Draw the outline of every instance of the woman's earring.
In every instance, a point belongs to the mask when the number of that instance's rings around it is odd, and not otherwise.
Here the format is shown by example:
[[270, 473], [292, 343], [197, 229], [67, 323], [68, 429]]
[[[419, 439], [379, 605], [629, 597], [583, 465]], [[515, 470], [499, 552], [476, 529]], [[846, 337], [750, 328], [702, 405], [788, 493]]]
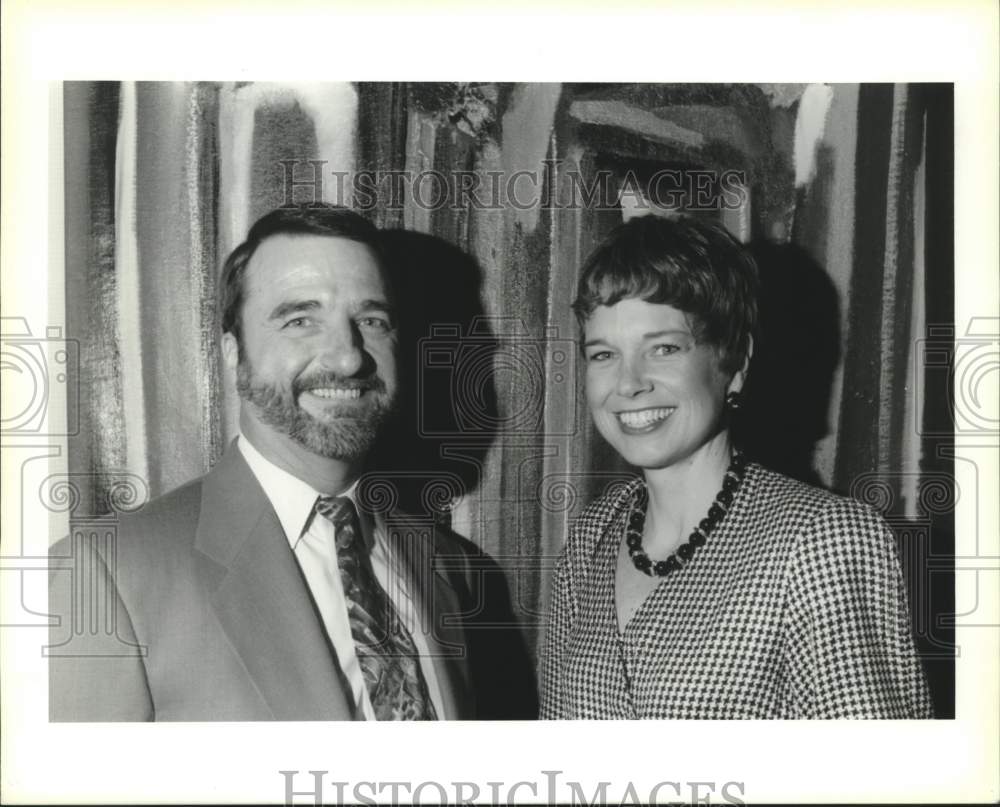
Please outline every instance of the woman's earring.
[[732, 412], [738, 411], [742, 407], [743, 403], [742, 394], [738, 391], [730, 391], [725, 398], [725, 405], [727, 409]]

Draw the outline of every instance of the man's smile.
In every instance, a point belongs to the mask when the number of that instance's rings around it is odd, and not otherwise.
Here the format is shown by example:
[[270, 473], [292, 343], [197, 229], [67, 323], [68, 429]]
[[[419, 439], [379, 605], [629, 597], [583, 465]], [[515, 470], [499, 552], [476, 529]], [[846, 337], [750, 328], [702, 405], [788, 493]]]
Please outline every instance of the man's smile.
[[363, 390], [357, 387], [350, 388], [338, 387], [317, 387], [306, 391], [314, 396], [326, 399], [347, 400], [354, 400], [361, 397]]

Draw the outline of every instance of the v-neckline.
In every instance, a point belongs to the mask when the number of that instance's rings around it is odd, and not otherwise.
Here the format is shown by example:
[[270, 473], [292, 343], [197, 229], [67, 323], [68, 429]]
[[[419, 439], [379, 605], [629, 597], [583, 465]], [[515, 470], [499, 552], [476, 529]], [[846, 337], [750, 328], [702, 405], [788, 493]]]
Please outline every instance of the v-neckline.
[[[683, 574], [691, 563], [696, 561], [699, 553], [672, 574], [659, 578], [633, 610], [623, 625], [621, 620], [618, 605], [618, 565], [628, 563], [625, 536], [624, 522], [628, 517], [627, 498], [626, 506], [614, 523], [614, 531], [617, 537], [612, 541], [614, 546], [611, 561], [612, 584], [611, 588], [610, 607], [616, 639], [623, 641], [638, 616], [649, 607], [650, 603], [661, 591], [666, 580], [676, 580], [678, 575]], [[717, 539], [732, 522], [732, 513], [736, 511], [747, 487], [747, 479], [752, 476], [752, 463], [748, 463], [742, 482], [733, 499], [724, 518], [720, 522], [713, 534]]]
[[618, 577], [620, 564], [628, 563], [627, 571], [632, 571], [637, 574], [641, 573], [633, 568], [628, 558], [623, 537], [616, 545], [611, 564], [613, 584], [611, 590], [611, 608], [616, 635], [620, 639], [624, 639], [639, 614], [646, 609], [652, 599], [656, 597], [668, 577], [659, 577], [636, 605], [623, 623], [619, 609], [618, 597], [619, 587]]

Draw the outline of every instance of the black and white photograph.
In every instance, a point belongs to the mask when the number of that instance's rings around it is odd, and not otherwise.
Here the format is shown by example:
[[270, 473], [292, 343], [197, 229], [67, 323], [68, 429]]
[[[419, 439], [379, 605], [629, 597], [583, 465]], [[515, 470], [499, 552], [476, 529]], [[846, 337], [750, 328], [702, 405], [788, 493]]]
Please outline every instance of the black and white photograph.
[[[1000, 434], [1000, 309], [997, 281], [997, 48], [932, 59], [934, 71], [917, 69], [914, 44], [997, 27], [997, 10], [972, 3], [934, 35], [933, 13], [911, 18], [913, 41], [888, 51], [906, 70], [877, 69], [875, 30], [861, 39], [872, 65], [850, 70], [838, 59], [807, 68], [754, 54], [783, 41], [797, 55], [818, 19], [755, 27], [724, 68], [702, 73], [680, 59], [619, 61], [640, 46], [624, 39], [607, 70], [504, 69], [470, 49], [450, 62], [403, 49], [370, 80], [339, 55], [329, 70], [280, 63], [292, 43], [247, 56], [244, 69], [142, 61], [140, 27], [119, 30], [130, 63], [91, 53], [90, 69], [36, 64], [37, 53], [4, 37], [7, 58], [32, 76], [4, 79], [4, 174], [3, 234], [4, 786], [13, 803], [750, 803], [767, 801], [974, 801], [997, 797], [997, 441]], [[22, 6], [10, 19], [59, 43], [90, 28], [71, 14], [32, 21]], [[462, 23], [426, 20], [412, 29], [462, 32]], [[31, 176], [17, 155], [32, 142], [40, 171]], [[65, 774], [39, 780], [48, 754], [56, 754]], [[538, 80], [461, 80], [510, 73]], [[219, 28], [191, 34], [204, 45]]]

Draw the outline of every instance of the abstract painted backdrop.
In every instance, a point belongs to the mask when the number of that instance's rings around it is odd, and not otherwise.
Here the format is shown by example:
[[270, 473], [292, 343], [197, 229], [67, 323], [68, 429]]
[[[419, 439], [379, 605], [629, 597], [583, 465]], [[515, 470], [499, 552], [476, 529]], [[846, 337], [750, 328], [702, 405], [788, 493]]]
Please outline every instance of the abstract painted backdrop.
[[350, 203], [393, 232], [388, 240], [406, 305], [406, 415], [379, 461], [399, 482], [402, 503], [453, 526], [505, 566], [530, 645], [535, 645], [551, 567], [572, 517], [593, 497], [628, 473], [594, 432], [582, 404], [571, 303], [581, 261], [613, 226], [632, 214], [683, 211], [718, 219], [756, 252], [762, 275], [761, 329], [739, 434], [751, 455], [776, 469], [866, 501], [882, 510], [897, 531], [910, 587], [914, 620], [942, 717], [953, 713], [952, 633], [946, 618], [953, 609], [953, 430], [948, 356], [953, 347], [953, 118], [951, 85], [354, 83], [350, 84], [75, 82], [63, 86], [67, 333], [81, 345], [77, 378], [79, 433], [69, 439], [70, 474], [83, 488], [77, 516], [113, 518], [122, 481], [139, 480], [140, 496], [157, 496], [207, 471], [237, 433], [237, 397], [220, 361], [215, 295], [221, 263], [259, 215], [289, 200]]

